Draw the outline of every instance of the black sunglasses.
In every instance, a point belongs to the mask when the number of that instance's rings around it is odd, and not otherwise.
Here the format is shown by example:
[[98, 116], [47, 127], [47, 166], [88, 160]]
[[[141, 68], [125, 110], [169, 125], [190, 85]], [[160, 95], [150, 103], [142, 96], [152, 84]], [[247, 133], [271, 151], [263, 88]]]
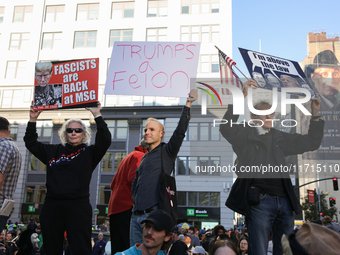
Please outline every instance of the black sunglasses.
[[76, 133], [82, 133], [83, 131], [83, 129], [79, 128], [66, 128], [66, 132], [69, 133], [73, 133], [74, 130], [75, 132]]

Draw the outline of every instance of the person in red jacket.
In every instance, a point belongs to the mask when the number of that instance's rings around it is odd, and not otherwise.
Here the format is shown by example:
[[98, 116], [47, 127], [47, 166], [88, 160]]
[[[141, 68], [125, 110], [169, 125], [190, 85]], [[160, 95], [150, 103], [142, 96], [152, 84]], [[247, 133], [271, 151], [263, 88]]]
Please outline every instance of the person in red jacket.
[[112, 242], [111, 243], [111, 254], [123, 251], [130, 247], [129, 239], [131, 211], [133, 204], [131, 194], [131, 186], [136, 174], [136, 170], [140, 164], [142, 158], [147, 151], [147, 145], [143, 139], [137, 147], [122, 160], [114, 177], [110, 186], [112, 191], [108, 207], [108, 215], [110, 218], [110, 234]]

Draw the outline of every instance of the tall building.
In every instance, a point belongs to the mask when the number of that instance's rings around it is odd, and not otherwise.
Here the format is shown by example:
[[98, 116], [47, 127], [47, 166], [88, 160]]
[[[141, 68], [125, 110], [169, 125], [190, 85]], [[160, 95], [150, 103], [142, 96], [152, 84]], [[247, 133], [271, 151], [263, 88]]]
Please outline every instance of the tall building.
[[[13, 0], [0, 3], [0, 45], [1, 51], [0, 70], [0, 115], [6, 117], [11, 123], [12, 136], [18, 145], [23, 157], [23, 162], [14, 198], [16, 202], [11, 221], [27, 220], [31, 217], [38, 219], [46, 193], [45, 179], [46, 175], [45, 165], [27, 151], [22, 140], [28, 119], [29, 106], [33, 98], [34, 72], [35, 61], [55, 61], [90, 58], [99, 58], [99, 99], [103, 106], [102, 113], [112, 133], [112, 145], [94, 172], [90, 188], [90, 200], [92, 207], [99, 209], [98, 221], [104, 221], [110, 194], [110, 184], [120, 162], [140, 141], [145, 120], [150, 116], [158, 118], [165, 123], [165, 142], [169, 139], [178, 121], [185, 98], [170, 98], [164, 97], [103, 95], [104, 87], [114, 41], [201, 41], [201, 46], [197, 77], [207, 80], [219, 77], [218, 56], [214, 45], [217, 45], [227, 53], [231, 53], [232, 44], [231, 7], [231, 0], [145, 0], [131, 1], [49, 0]], [[213, 105], [212, 99], [208, 99], [208, 112], [205, 116], [201, 114], [200, 100], [193, 106], [190, 126], [176, 162], [175, 171], [177, 183], [179, 206], [179, 219], [194, 223], [199, 227], [220, 223], [228, 227], [233, 227], [233, 213], [223, 205], [233, 182], [233, 174], [229, 172], [216, 172], [211, 174], [201, 169], [205, 167], [229, 166], [233, 164], [233, 155], [231, 147], [220, 135], [217, 128], [213, 124], [213, 119], [222, 117], [225, 109]], [[95, 130], [89, 111], [81, 109], [43, 111], [37, 124], [39, 140], [46, 143], [60, 143], [57, 130], [65, 120], [76, 117], [84, 120]]]

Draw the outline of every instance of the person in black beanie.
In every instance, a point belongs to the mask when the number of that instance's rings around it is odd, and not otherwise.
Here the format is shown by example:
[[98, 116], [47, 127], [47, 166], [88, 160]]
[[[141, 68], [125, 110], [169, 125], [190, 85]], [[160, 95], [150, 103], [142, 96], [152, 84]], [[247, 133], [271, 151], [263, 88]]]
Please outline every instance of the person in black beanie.
[[105, 122], [100, 113], [100, 108], [101, 104], [97, 101], [97, 106], [85, 108], [93, 114], [97, 127], [97, 131], [94, 145], [88, 146], [86, 143], [90, 142], [90, 131], [81, 120], [75, 119], [69, 120], [65, 122], [59, 132], [60, 139], [65, 144], [45, 144], [37, 141], [36, 122], [39, 116], [42, 111], [34, 111], [32, 103], [30, 110], [30, 117], [24, 138], [26, 148], [46, 166], [46, 183], [47, 191], [45, 200], [40, 217], [41, 228], [44, 242], [43, 244], [45, 253], [49, 255], [59, 255], [63, 253], [63, 248], [64, 232], [66, 231], [72, 254], [91, 255], [92, 208], [89, 202], [89, 186], [93, 171], [102, 158], [105, 154], [111, 143], [111, 134]]

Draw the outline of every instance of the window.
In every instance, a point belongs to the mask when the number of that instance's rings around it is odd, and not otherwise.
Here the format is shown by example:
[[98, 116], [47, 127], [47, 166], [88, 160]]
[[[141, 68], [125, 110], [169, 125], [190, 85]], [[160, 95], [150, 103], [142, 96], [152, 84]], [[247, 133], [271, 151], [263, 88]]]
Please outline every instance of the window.
[[218, 73], [219, 71], [219, 66], [218, 55], [200, 55], [200, 61], [199, 68], [199, 72], [204, 73]]
[[127, 29], [123, 30], [110, 30], [110, 38], [109, 47], [113, 47], [115, 41], [132, 41], [133, 35], [133, 30], [131, 29]]
[[43, 40], [42, 49], [56, 49], [61, 48], [61, 39], [62, 33], [60, 32], [55, 32], [53, 33], [43, 33]]
[[176, 165], [176, 169], [177, 175], [202, 175], [206, 176], [211, 175], [220, 175], [221, 170], [220, 161], [220, 157], [208, 157], [202, 156], [204, 157], [198, 157], [182, 156], [177, 158]]
[[28, 93], [30, 96], [30, 93], [26, 91], [28, 90], [18, 89], [9, 89], [3, 91], [2, 104], [2, 108], [22, 108], [29, 107], [31, 100], [24, 100], [26, 99], [25, 97]]
[[75, 32], [75, 35], [74, 48], [92, 48], [96, 47], [96, 41], [97, 31], [84, 31], [80, 32]]
[[39, 160], [34, 155], [30, 153], [29, 168], [28, 172], [29, 171], [41, 171], [45, 172], [46, 170], [46, 165]]
[[111, 191], [110, 186], [108, 186], [100, 185], [99, 188], [99, 193], [98, 204], [108, 204], [110, 199]]
[[130, 1], [128, 2], [113, 2], [112, 5], [112, 12], [111, 19], [129, 18], [133, 18], [134, 16], [134, 1]]
[[52, 135], [52, 131], [53, 125], [52, 121], [48, 121], [46, 120], [44, 121], [37, 121], [36, 126], [38, 137], [38, 139], [50, 140]]
[[118, 167], [122, 160], [126, 155], [126, 152], [117, 152], [107, 151], [102, 160], [101, 167], [101, 171], [104, 172], [114, 172], [116, 173], [118, 169]]
[[167, 28], [151, 28], [147, 29], [147, 36], [146, 40], [149, 41], [166, 41], [167, 39]]
[[33, 6], [15, 6], [14, 9], [13, 23], [22, 22], [30, 22], [32, 18]]
[[181, 29], [181, 41], [193, 41], [208, 42], [206, 43], [213, 42], [219, 42], [219, 25], [202, 25], [198, 26], [182, 26]]
[[196, 14], [215, 13], [219, 13], [219, 0], [182, 0], [182, 4], [181, 13], [184, 14]]
[[5, 7], [0, 7], [0, 23], [3, 23], [4, 15]]
[[114, 140], [128, 139], [127, 138], [128, 124], [127, 120], [107, 120], [106, 122], [111, 133], [113, 141]]
[[49, 6], [46, 6], [46, 9], [45, 22], [52, 22], [61, 21], [64, 15], [65, 5], [58, 5], [54, 6], [53, 5]]
[[78, 4], [77, 9], [77, 21], [92, 20], [98, 20], [99, 14], [99, 4]]
[[[216, 125], [215, 128], [213, 123], [199, 123], [191, 122], [193, 123], [189, 123], [189, 127], [186, 133], [185, 141], [219, 141], [220, 139], [219, 127], [220, 126]], [[214, 101], [218, 100], [216, 97]]]
[[167, 11], [168, 1], [166, 0], [149, 0], [148, 3], [148, 17], [166, 17], [167, 15]]
[[218, 192], [188, 192], [178, 191], [177, 194], [178, 205], [181, 206], [193, 206], [212, 207], [219, 207], [220, 205], [220, 193]]
[[26, 203], [44, 203], [46, 194], [46, 186], [42, 186], [38, 185], [36, 186], [26, 186], [26, 189], [24, 201]]
[[6, 72], [5, 79], [14, 79], [19, 78], [17, 79], [24, 78], [24, 73], [26, 65], [26, 61], [7, 61]]
[[11, 124], [10, 127], [10, 132], [11, 130], [10, 134], [10, 138], [14, 139], [12, 140], [15, 141], [17, 140], [18, 129], [18, 125], [16, 124]]
[[29, 33], [11, 33], [10, 44], [9, 49], [12, 50], [27, 50], [29, 45]]

